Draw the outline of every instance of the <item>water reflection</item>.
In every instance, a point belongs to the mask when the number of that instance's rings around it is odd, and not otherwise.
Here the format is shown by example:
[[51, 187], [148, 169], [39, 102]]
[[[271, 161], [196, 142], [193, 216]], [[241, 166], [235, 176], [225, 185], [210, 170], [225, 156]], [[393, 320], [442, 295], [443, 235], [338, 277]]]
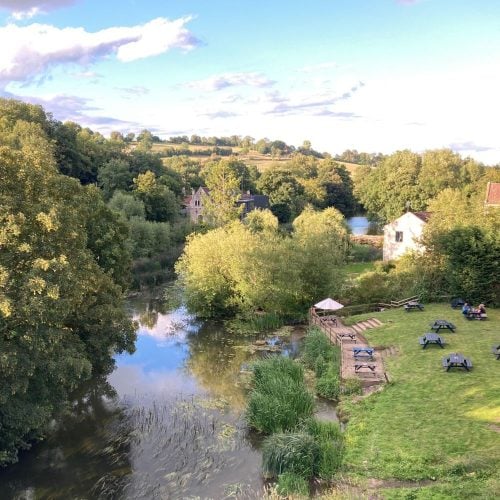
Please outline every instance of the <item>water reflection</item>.
[[20, 456], [20, 462], [0, 472], [0, 498], [89, 498], [230, 498], [236, 493], [239, 498], [257, 498], [262, 487], [260, 476], [260, 454], [249, 438], [242, 413], [245, 389], [240, 382], [239, 372], [242, 364], [249, 361], [252, 355], [248, 347], [254, 337], [244, 338], [228, 333], [218, 324], [202, 325], [180, 308], [171, 312], [164, 310], [161, 300], [138, 298], [130, 303], [131, 316], [140, 323], [135, 354], [116, 356], [117, 368], [107, 379], [93, 380], [76, 394], [70, 411], [59, 419], [47, 439]]

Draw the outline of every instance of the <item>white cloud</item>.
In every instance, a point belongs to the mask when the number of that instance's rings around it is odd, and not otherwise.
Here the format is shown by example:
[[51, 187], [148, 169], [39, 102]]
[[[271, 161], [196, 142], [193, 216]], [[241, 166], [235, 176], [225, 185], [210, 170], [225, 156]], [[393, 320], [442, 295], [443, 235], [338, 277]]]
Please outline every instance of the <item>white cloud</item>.
[[56, 66], [70, 63], [86, 66], [100, 59], [114, 55], [121, 61], [128, 62], [161, 54], [173, 48], [189, 50], [194, 48], [200, 43], [185, 26], [192, 18], [188, 16], [173, 20], [158, 18], [144, 24], [130, 27], [114, 27], [94, 32], [88, 32], [83, 28], [60, 28], [50, 25], [36, 23], [23, 27], [12, 24], [0, 28], [0, 47], [9, 47], [9, 50], [0, 50], [0, 82], [5, 84], [12, 81], [26, 81], [45, 76], [50, 69]]
[[31, 18], [40, 13], [44, 13], [57, 8], [67, 6], [75, 3], [75, 0], [0, 0], [0, 9], [3, 8], [12, 12], [12, 17], [17, 20]]
[[261, 87], [267, 87], [272, 86], [275, 82], [271, 80], [261, 73], [249, 72], [244, 72], [240, 73], [227, 73], [219, 75], [215, 75], [205, 79], [191, 82], [187, 84], [188, 87], [196, 90], [205, 91], [218, 91], [226, 88], [238, 86]]

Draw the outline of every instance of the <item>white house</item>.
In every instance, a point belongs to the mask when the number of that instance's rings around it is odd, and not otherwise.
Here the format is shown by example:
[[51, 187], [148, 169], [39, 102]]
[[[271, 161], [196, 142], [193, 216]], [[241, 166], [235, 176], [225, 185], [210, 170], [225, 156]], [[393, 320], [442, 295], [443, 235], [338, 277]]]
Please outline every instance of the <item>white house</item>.
[[430, 212], [421, 211], [419, 212], [408, 212], [390, 223], [384, 226], [383, 261], [395, 259], [401, 256], [408, 251], [423, 251], [423, 246], [417, 242], [422, 234], [424, 228], [431, 214]]

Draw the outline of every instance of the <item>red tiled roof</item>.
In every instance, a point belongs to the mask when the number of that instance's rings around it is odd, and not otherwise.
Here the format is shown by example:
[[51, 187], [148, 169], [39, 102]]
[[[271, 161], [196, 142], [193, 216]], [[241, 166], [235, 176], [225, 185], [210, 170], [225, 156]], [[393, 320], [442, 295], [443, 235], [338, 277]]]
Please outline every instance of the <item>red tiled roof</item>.
[[192, 199], [192, 195], [190, 195], [185, 197], [184, 196], [183, 203], [183, 204], [187, 206], [188, 205], [190, 204]]
[[500, 205], [500, 183], [496, 182], [488, 182], [487, 189], [486, 200], [486, 204], [491, 205]]
[[431, 216], [431, 212], [425, 211], [420, 211], [416, 212], [411, 212], [420, 219], [425, 222], [429, 222], [428, 221]]

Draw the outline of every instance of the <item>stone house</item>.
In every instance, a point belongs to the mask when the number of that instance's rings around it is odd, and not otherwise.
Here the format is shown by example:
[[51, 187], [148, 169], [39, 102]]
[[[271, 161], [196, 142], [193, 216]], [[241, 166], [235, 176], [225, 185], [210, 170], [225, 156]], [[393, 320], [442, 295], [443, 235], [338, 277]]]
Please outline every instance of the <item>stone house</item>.
[[421, 251], [425, 248], [418, 241], [422, 235], [425, 226], [431, 214], [431, 212], [421, 211], [419, 212], [408, 212], [390, 223], [384, 226], [383, 259], [385, 261], [395, 259], [410, 251]]
[[[194, 222], [203, 222], [203, 214], [204, 200], [210, 196], [210, 190], [206, 187], [202, 186], [195, 191], [194, 189], [191, 195], [184, 198], [185, 214]], [[267, 196], [263, 195], [254, 195], [247, 191], [246, 193], [242, 193], [236, 203], [243, 206], [242, 214], [242, 218], [251, 211], [255, 209], [264, 209], [269, 208], [269, 201]]]

